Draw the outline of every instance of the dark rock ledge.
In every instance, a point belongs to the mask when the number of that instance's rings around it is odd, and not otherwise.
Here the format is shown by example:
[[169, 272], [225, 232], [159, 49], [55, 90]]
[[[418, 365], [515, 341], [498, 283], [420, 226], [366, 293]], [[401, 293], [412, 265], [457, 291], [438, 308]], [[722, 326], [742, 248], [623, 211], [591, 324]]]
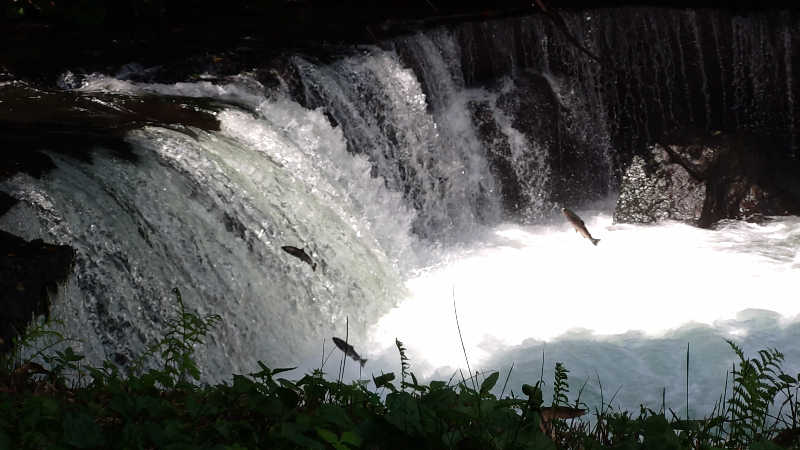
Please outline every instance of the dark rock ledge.
[[680, 221], [706, 228], [723, 219], [762, 220], [764, 216], [800, 214], [800, 182], [790, 175], [798, 172], [798, 162], [786, 159], [776, 159], [763, 149], [773, 146], [769, 141], [742, 134], [707, 133], [690, 130], [678, 135], [673, 135], [650, 147], [644, 156], [635, 156], [623, 176], [614, 216], [614, 223], [651, 223], [667, 219]]
[[7, 351], [11, 348], [13, 338], [23, 332], [32, 319], [41, 315], [48, 316], [51, 296], [57, 291], [59, 283], [64, 281], [71, 271], [75, 252], [69, 246], [47, 244], [39, 240], [26, 241], [21, 238], [0, 230], [0, 297], [0, 353]]
[[[125, 139], [128, 130], [152, 124], [170, 127], [191, 134], [193, 129], [218, 130], [219, 124], [214, 112], [219, 108], [210, 100], [166, 96], [135, 96], [101, 93], [86, 93], [40, 89], [23, 82], [11, 82], [0, 85], [0, 97], [4, 106], [0, 109], [0, 181], [21, 172], [40, 178], [56, 167], [46, 151], [58, 153], [90, 163], [96, 152], [109, 152], [135, 163], [136, 159]], [[71, 272], [74, 252], [70, 247], [45, 243], [40, 240], [28, 241], [0, 230], [0, 353], [9, 351], [14, 337], [22, 333], [33, 318], [40, 315], [49, 316], [49, 301], [59, 285]], [[18, 200], [0, 191], [0, 216], [6, 213]]]

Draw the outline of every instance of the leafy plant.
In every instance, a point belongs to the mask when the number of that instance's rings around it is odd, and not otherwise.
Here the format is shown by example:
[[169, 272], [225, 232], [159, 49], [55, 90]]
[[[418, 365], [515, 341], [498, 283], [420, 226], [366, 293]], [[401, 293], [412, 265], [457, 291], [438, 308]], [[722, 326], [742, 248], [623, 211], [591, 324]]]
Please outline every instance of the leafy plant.
[[77, 340], [65, 337], [58, 331], [53, 329], [53, 325], [61, 325], [56, 321], [39, 322], [35, 321], [22, 334], [14, 338], [11, 350], [5, 354], [0, 354], [0, 381], [6, 379], [10, 384], [19, 385], [27, 383], [29, 379], [36, 376], [45, 377], [52, 382], [66, 383], [68, 379], [76, 379], [79, 384], [84, 373], [80, 364], [84, 356], [76, 354], [73, 348], [68, 346], [62, 350], [56, 350], [63, 347], [67, 344]]
[[23, 333], [13, 339], [11, 350], [5, 354], [0, 354], [0, 370], [2, 373], [9, 374], [26, 363], [31, 362], [42, 356], [49, 350], [67, 341], [67, 339], [60, 333], [50, 328], [49, 324], [45, 322], [33, 322]]
[[400, 355], [401, 367], [401, 386], [404, 390], [406, 382], [405, 381], [408, 376], [410, 366], [406, 354], [406, 350], [403, 345], [403, 343], [396, 338], [395, 343]]
[[778, 392], [784, 388], [786, 381], [780, 377], [782, 373], [780, 365], [785, 355], [775, 349], [763, 350], [758, 351], [759, 358], [747, 359], [741, 348], [731, 340], [726, 340], [739, 359], [739, 368], [733, 370], [733, 378], [732, 397], [728, 402], [728, 414], [730, 418], [730, 441], [737, 444], [742, 444], [765, 437], [768, 433], [767, 420], [770, 407], [773, 403]]
[[[764, 350], [749, 360], [738, 346], [729, 341], [739, 360], [733, 371], [733, 396], [725, 402], [724, 396], [709, 418], [692, 420], [681, 419], [674, 413], [668, 418], [664, 407], [658, 412], [642, 406], [638, 414], [616, 410], [604, 399], [591, 422], [579, 418], [580, 392], [570, 408], [568, 369], [560, 362], [555, 365], [552, 404], [544, 407], [542, 379], [522, 386], [522, 398], [513, 393], [499, 398], [492, 393], [499, 380], [500, 372], [477, 373], [456, 383], [435, 380], [421, 384], [411, 370], [403, 343], [395, 339], [401, 358], [401, 385], [396, 388], [394, 372], [371, 377], [375, 387], [370, 391], [367, 379], [344, 384], [341, 379], [328, 380], [320, 368], [295, 381], [280, 377], [291, 368], [272, 368], [258, 361], [258, 370], [246, 375], [233, 375], [231, 383], [185, 388], [200, 376], [192, 351], [221, 319], [216, 315], [201, 316], [186, 309], [177, 289], [178, 315], [169, 320], [166, 334], [145, 355], [160, 358], [163, 368], [124, 373], [109, 361], [98, 368], [81, 366], [82, 357], [71, 348], [27, 352], [48, 364], [39, 377], [28, 377], [25, 384], [10, 386], [0, 377], [0, 450], [54, 448], [181, 448], [218, 449], [268, 448], [273, 449], [368, 449], [442, 448], [457, 449], [674, 449], [711, 450], [723, 448], [761, 450], [800, 447], [797, 413], [798, 380], [779, 369], [784, 356], [776, 350]], [[66, 377], [87, 370], [93, 381], [86, 385], [65, 383]], [[20, 339], [30, 343], [33, 335], [64, 339], [33, 326], [31, 335]], [[11, 366], [15, 374], [31, 360], [18, 357]], [[785, 398], [776, 414], [771, 409], [781, 392]]]
[[555, 366], [554, 384], [554, 388], [552, 404], [554, 406], [566, 406], [568, 403], [568, 395], [569, 391], [568, 376], [569, 370], [567, 370], [561, 362], [557, 362]]
[[178, 315], [167, 320], [167, 332], [164, 337], [150, 347], [145, 356], [159, 354], [163, 361], [163, 367], [161, 371], [151, 373], [158, 376], [158, 381], [168, 386], [174, 386], [187, 383], [189, 379], [200, 380], [200, 371], [192, 357], [196, 345], [201, 344], [208, 333], [213, 328], [221, 321], [221, 316], [214, 314], [210, 314], [203, 316], [187, 311], [178, 288], [173, 289], [178, 305]]

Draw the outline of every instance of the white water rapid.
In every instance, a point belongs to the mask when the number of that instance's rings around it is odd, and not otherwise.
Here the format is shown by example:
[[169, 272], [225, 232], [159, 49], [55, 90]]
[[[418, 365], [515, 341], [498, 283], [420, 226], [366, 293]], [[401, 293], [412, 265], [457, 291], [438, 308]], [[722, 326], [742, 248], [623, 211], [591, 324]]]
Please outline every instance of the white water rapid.
[[[709, 231], [671, 222], [648, 226], [612, 224], [614, 176], [621, 161], [610, 136], [628, 125], [626, 115], [638, 117], [637, 129], [663, 129], [635, 109], [642, 95], [617, 96], [618, 80], [603, 80], [596, 65], [563, 41], [535, 17], [514, 28], [504, 23], [465, 25], [460, 31], [434, 30], [374, 46], [356, 48], [325, 63], [305, 54], [288, 57], [278, 87], [266, 88], [255, 74], [175, 84], [133, 82], [126, 75], [64, 75], [63, 86], [90, 97], [97, 92], [145, 99], [149, 96], [204, 97], [218, 104], [219, 131], [152, 123], [129, 132], [132, 157], [124, 160], [98, 148], [89, 162], [46, 150], [57, 168], [38, 179], [20, 172], [0, 183], [0, 189], [20, 201], [0, 219], [0, 228], [23, 237], [72, 246], [77, 255], [74, 270], [53, 301], [52, 314], [94, 365], [108, 358], [123, 366], [164, 333], [164, 319], [176, 310], [171, 288], [179, 287], [190, 310], [221, 314], [223, 322], [197, 356], [207, 382], [229, 381], [232, 373], [251, 373], [259, 360], [273, 367], [296, 365], [295, 377], [320, 366], [334, 336], [345, 336], [368, 361], [363, 370], [349, 360], [347, 379], [400, 370], [395, 338], [406, 344], [412, 371], [423, 379], [468, 376], [466, 352], [471, 371], [501, 370], [501, 381], [513, 365], [506, 393], [543, 376], [550, 381], [556, 360], [570, 369], [571, 401], [586, 380], [582, 399], [593, 407], [615, 395], [613, 406], [636, 411], [640, 402], [659, 409], [663, 387], [668, 408], [682, 409], [686, 386], [686, 350], [689, 345], [689, 384], [692, 414], [706, 415], [720, 395], [735, 355], [723, 339], [733, 339], [749, 353], [771, 346], [785, 352], [787, 373], [800, 369], [798, 281], [800, 277], [800, 217], [777, 217], [762, 225], [731, 221]], [[584, 28], [593, 51], [615, 36], [593, 29], [597, 22], [614, 31], [615, 13], [569, 19]], [[557, 211], [569, 199], [599, 242], [597, 247], [573, 231]], [[280, 249], [286, 245], [304, 248], [317, 269]], [[333, 376], [341, 354], [337, 349], [325, 363], [325, 372]], [[678, 113], [662, 104], [665, 125]], [[485, 87], [467, 83], [480, 77], [494, 77]], [[670, 82], [664, 99], [684, 91]], [[636, 64], [651, 71], [650, 58]], [[488, 62], [477, 59], [488, 48]]]
[[596, 248], [565, 223], [531, 226], [503, 225], [488, 231], [480, 243], [448, 252], [439, 265], [420, 270], [406, 281], [409, 297], [374, 325], [372, 339], [383, 370], [398, 370], [399, 359], [393, 338], [403, 341], [417, 374], [448, 380], [456, 369], [468, 373], [454, 313], [455, 300], [461, 335], [472, 370], [500, 370], [502, 379], [514, 363], [508, 388], [520, 392], [520, 384], [539, 380], [543, 351], [545, 379], [552, 383], [554, 363], [560, 360], [570, 371], [573, 396], [588, 378], [582, 399], [598, 406], [601, 381], [607, 402], [617, 388], [621, 389], [612, 405], [637, 412], [640, 401], [657, 410], [661, 404], [662, 387], [667, 389], [667, 407], [684, 409], [686, 374], [686, 348], [689, 344], [689, 379], [693, 414], [708, 414], [724, 389], [726, 372], [736, 357], [723, 339], [732, 339], [753, 355], [762, 348], [775, 347], [786, 353], [786, 373], [794, 374], [799, 369], [800, 303], [796, 295], [800, 278], [800, 217], [782, 217], [764, 225], [730, 222], [713, 231], [672, 222], [649, 226], [612, 224], [608, 204], [599, 209], [580, 212], [593, 236], [601, 239]]

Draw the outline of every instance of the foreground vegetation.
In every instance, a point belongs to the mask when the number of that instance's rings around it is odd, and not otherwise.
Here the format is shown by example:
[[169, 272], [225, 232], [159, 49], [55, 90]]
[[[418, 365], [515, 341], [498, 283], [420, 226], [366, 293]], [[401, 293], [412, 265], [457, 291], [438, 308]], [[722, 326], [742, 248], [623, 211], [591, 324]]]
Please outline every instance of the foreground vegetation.
[[[402, 366], [398, 378], [392, 373], [347, 384], [340, 377], [328, 380], [320, 369], [293, 382], [279, 376], [288, 369], [272, 369], [259, 362], [259, 371], [246, 375], [234, 375], [231, 383], [208, 386], [198, 384], [199, 371], [192, 358], [193, 349], [221, 319], [215, 315], [201, 317], [185, 310], [178, 291], [179, 314], [169, 322], [167, 334], [124, 374], [109, 361], [101, 367], [88, 367], [58, 333], [34, 326], [0, 362], [0, 449], [110, 449], [243, 449], [247, 448], [372, 449], [441, 448], [476, 449], [712, 449], [716, 448], [755, 449], [800, 448], [798, 388], [800, 381], [779, 369], [784, 356], [776, 350], [760, 351], [757, 358], [748, 359], [736, 344], [729, 343], [739, 359], [733, 373], [730, 397], [724, 397], [705, 420], [681, 420], [675, 412], [642, 408], [636, 415], [602, 406], [586, 417], [579, 398], [570, 402], [568, 370], [556, 363], [551, 405], [543, 405], [543, 380], [522, 386], [522, 396], [506, 393], [507, 374], [499, 396], [492, 393], [501, 378], [498, 372], [459, 378], [457, 382], [432, 381], [421, 385], [411, 371], [402, 342], [396, 341]], [[159, 362], [159, 369], [143, 369], [148, 360]], [[34, 351], [36, 343], [49, 343]]]

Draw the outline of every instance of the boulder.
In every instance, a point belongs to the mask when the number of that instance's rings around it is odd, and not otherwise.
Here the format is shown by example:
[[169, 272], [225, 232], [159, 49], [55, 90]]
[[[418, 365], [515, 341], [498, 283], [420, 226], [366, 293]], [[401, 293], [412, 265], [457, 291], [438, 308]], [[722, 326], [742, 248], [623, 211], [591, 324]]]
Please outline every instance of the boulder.
[[718, 132], [712, 135], [690, 130], [679, 135], [673, 135], [650, 147], [646, 155], [634, 157], [623, 176], [614, 217], [616, 223], [649, 223], [667, 219], [676, 220], [702, 227], [710, 227], [721, 219], [761, 219], [766, 215], [800, 214], [800, 188], [784, 181], [797, 171], [797, 162], [776, 158], [771, 144], [763, 139], [741, 134], [723, 134]]
[[706, 198], [706, 188], [705, 183], [693, 177], [688, 170], [679, 164], [670, 162], [668, 153], [660, 145], [652, 146], [652, 161], [650, 165], [643, 157], [635, 156], [623, 176], [621, 188], [614, 215], [614, 221], [621, 223], [651, 223], [668, 219], [682, 221], [696, 225], [700, 223]]
[[71, 271], [74, 255], [73, 249], [67, 246], [47, 244], [40, 240], [27, 241], [0, 229], [0, 312], [0, 354], [11, 348], [13, 338], [22, 333], [34, 317], [49, 315], [50, 299], [57, 289], [58, 283], [64, 280]]

